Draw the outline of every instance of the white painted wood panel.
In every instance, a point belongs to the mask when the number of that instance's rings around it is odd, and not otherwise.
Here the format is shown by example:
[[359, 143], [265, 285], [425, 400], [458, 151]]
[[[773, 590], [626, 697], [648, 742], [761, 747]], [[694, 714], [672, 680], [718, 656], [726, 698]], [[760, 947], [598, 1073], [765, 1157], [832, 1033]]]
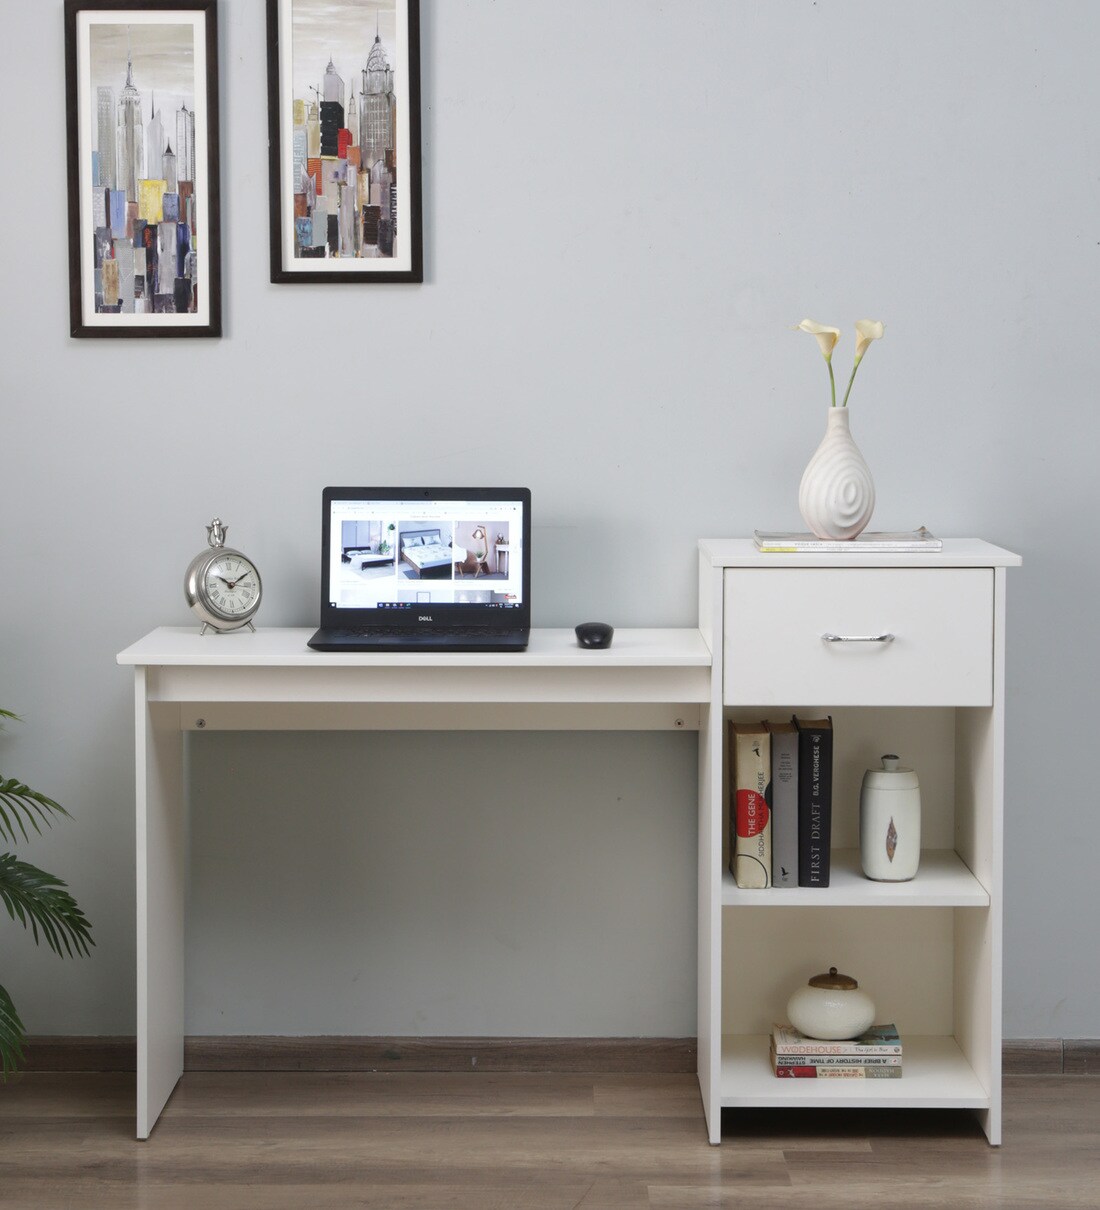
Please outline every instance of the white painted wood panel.
[[[828, 703], [832, 705], [990, 705], [993, 691], [993, 571], [985, 568], [837, 568], [739, 568], [725, 571], [724, 632], [724, 700], [728, 704]], [[890, 634], [892, 641], [824, 641], [826, 633], [857, 639]]]

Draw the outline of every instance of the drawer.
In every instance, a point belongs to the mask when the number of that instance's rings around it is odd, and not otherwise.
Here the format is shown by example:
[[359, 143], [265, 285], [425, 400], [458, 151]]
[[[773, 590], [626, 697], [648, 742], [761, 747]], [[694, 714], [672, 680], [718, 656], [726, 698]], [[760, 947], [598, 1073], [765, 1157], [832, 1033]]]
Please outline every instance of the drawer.
[[[729, 569], [724, 578], [724, 700], [727, 704], [803, 706], [886, 705], [990, 705], [992, 701], [993, 651], [993, 570], [982, 568], [846, 568]], [[890, 634], [892, 641], [825, 641], [825, 633], [857, 639]]]

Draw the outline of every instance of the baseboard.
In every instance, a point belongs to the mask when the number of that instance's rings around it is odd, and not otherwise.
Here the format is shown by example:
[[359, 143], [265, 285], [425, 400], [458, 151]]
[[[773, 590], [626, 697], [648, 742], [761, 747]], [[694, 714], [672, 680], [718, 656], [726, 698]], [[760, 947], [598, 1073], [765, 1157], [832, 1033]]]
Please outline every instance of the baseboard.
[[[421, 1071], [692, 1073], [697, 1069], [695, 1038], [403, 1038], [323, 1036], [193, 1036], [185, 1040], [185, 1070], [198, 1071]], [[123, 1072], [136, 1070], [136, 1045], [134, 1037], [40, 1036], [28, 1038], [26, 1070], [41, 1072]], [[1100, 1075], [1100, 1039], [1009, 1039], [1003, 1043], [1002, 1062], [1004, 1075]]]
[[1002, 1047], [1002, 1069], [1004, 1075], [1024, 1075], [1063, 1074], [1063, 1039], [1013, 1039], [1004, 1041]]
[[[698, 1064], [695, 1038], [535, 1038], [280, 1036], [190, 1036], [185, 1039], [185, 1071], [333, 1071], [694, 1073]], [[136, 1046], [134, 1038], [74, 1037], [28, 1037], [27, 1071], [133, 1071], [136, 1067]]]
[[28, 1036], [25, 1047], [25, 1070], [36, 1072], [132, 1072], [136, 1070], [136, 1039], [132, 1036]]

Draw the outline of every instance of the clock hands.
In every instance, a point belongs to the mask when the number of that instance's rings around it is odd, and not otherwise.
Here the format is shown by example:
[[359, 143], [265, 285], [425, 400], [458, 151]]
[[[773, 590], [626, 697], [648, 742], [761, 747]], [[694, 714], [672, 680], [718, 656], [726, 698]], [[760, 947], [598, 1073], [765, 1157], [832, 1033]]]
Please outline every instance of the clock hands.
[[235, 590], [238, 583], [247, 578], [250, 573], [246, 572], [238, 576], [236, 580], [229, 580], [222, 576], [215, 573], [215, 577], [223, 582], [227, 587], [231, 591]]

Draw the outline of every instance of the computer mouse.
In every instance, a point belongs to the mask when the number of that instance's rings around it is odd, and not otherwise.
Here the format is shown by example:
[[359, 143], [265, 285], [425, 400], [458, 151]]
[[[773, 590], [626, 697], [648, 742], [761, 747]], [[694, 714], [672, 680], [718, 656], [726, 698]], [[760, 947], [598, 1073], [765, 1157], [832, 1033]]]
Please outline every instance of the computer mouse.
[[592, 649], [602, 649], [610, 646], [614, 632], [613, 627], [608, 624], [600, 622], [587, 622], [579, 624], [575, 627], [578, 643], [582, 647]]

